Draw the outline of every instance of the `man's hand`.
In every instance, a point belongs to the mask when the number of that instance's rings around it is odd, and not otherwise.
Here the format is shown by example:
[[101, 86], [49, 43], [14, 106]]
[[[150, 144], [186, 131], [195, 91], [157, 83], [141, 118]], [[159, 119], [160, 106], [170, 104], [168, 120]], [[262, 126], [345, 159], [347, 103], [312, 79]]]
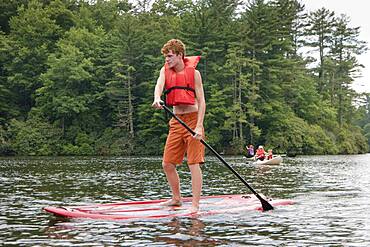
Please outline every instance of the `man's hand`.
[[194, 138], [198, 140], [204, 139], [203, 138], [203, 128], [201, 127], [197, 127], [194, 129], [195, 135], [193, 135], [193, 139]]
[[164, 102], [160, 99], [155, 99], [152, 104], [152, 108], [153, 107], [157, 109], [163, 109], [162, 105], [160, 104]]

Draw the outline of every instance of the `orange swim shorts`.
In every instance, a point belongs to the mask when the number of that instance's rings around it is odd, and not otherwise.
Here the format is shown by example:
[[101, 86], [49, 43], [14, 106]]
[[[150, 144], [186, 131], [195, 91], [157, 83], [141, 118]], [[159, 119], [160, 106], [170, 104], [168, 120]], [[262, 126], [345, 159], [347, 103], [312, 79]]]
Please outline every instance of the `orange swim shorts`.
[[[183, 160], [186, 153], [187, 159], [187, 165], [200, 164], [204, 163], [204, 159], [205, 149], [204, 145], [198, 140], [192, 137], [192, 134], [173, 117], [169, 122], [169, 133], [167, 137], [163, 157], [163, 162], [167, 164], [181, 164]], [[190, 128], [194, 130], [196, 126], [197, 122], [197, 112], [193, 112], [189, 113], [181, 114], [176, 114], [176, 116], [186, 123]], [[204, 129], [203, 131], [203, 139], [204, 137]]]

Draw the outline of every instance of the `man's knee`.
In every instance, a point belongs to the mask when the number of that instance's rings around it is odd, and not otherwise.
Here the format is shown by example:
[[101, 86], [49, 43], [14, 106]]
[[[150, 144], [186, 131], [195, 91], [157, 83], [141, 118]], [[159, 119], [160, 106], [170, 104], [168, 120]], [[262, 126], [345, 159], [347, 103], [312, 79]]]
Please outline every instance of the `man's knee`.
[[188, 164], [188, 166], [190, 170], [195, 169], [199, 169], [200, 168], [200, 164], [198, 163], [196, 164]]
[[162, 162], [162, 165], [163, 169], [166, 173], [168, 172], [172, 172], [176, 170], [176, 165], [169, 163]]

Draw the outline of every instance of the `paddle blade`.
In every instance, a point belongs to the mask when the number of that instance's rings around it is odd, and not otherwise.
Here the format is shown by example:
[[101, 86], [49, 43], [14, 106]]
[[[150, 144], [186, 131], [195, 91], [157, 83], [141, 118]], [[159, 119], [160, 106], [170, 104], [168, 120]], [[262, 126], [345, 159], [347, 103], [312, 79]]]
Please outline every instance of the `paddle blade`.
[[267, 211], [272, 210], [274, 209], [272, 205], [262, 198], [260, 198], [260, 199], [262, 206], [263, 211]]

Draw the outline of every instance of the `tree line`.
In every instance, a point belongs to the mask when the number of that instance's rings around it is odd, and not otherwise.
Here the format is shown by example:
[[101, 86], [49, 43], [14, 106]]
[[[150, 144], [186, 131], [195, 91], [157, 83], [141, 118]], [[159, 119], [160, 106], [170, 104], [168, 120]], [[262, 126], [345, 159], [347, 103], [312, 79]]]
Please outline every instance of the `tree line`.
[[162, 112], [151, 108], [155, 83], [164, 61], [159, 49], [171, 38], [179, 38], [187, 45], [187, 55], [202, 55], [198, 69], [202, 75], [207, 105], [205, 124], [207, 141], [218, 150], [230, 154], [242, 154], [246, 144], [265, 145], [277, 152], [288, 152], [299, 154], [351, 154], [368, 152], [370, 142], [370, 94], [360, 94], [352, 89], [352, 83], [363, 67], [355, 57], [367, 51], [366, 43], [359, 39], [360, 27], [352, 27], [348, 17], [323, 8], [307, 13], [303, 4], [295, 0], [253, 0], [246, 3], [238, 0], [153, 0], [138, 0], [133, 3], [127, 0], [21, 0], [17, 1], [1, 1], [0, 28], [0, 155], [156, 155], [162, 152], [167, 132], [167, 116]]

